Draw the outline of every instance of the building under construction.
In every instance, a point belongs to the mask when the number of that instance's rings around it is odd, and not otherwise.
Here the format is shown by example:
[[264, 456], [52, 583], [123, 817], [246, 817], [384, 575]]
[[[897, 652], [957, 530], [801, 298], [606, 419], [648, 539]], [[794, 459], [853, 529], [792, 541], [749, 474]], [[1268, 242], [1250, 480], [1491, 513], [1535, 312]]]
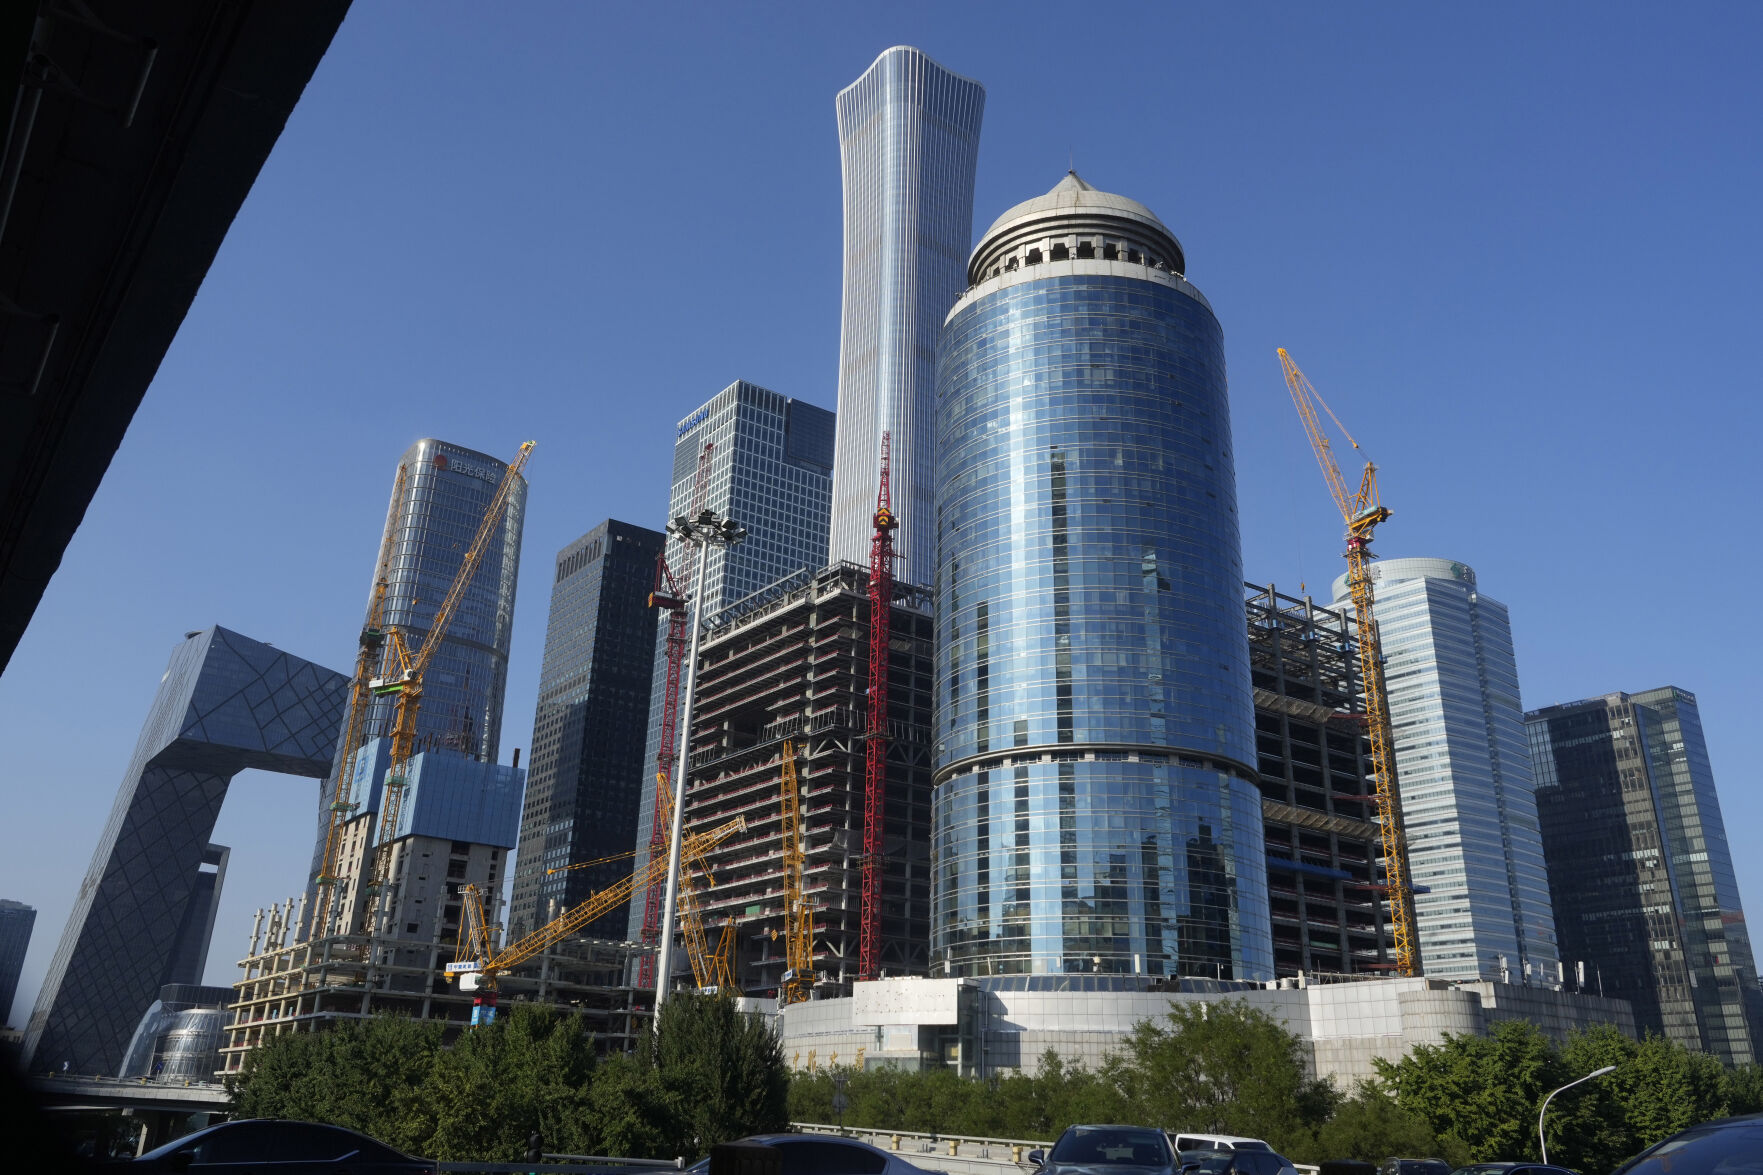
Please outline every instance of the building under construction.
[[[769, 995], [779, 986], [785, 967], [784, 815], [780, 800], [783, 750], [787, 740], [796, 752], [805, 896], [812, 910], [813, 967], [824, 995], [857, 978], [861, 935], [869, 678], [869, 570], [841, 563], [786, 578], [708, 620], [697, 670], [685, 821], [699, 831], [741, 815], [748, 830], [705, 856], [714, 881], [694, 878], [703, 923], [710, 934], [732, 921], [736, 925], [735, 983], [747, 995]], [[932, 624], [928, 589], [897, 583], [892, 592], [888, 739], [878, 967], [888, 977], [928, 973], [931, 793]]]
[[1370, 746], [1365, 729], [1362, 682], [1352, 620], [1347, 614], [1279, 593], [1273, 586], [1247, 585], [1246, 604], [1256, 716], [1259, 785], [1261, 789], [1276, 974], [1282, 978], [1303, 972], [1386, 973], [1394, 970]]
[[[221, 1058], [223, 1073], [240, 1073], [247, 1053], [274, 1036], [290, 1032], [329, 1030], [340, 1023], [389, 1014], [443, 1023], [449, 1042], [473, 1022], [474, 996], [445, 981], [442, 972], [457, 950], [453, 942], [373, 941], [354, 933], [292, 942], [300, 917], [293, 899], [258, 917], [229, 1012]], [[584, 1015], [600, 1052], [631, 1051], [652, 1016], [653, 992], [631, 988], [625, 981], [633, 948], [630, 944], [578, 938], [557, 943], [500, 979], [503, 1003], [541, 1002]]]

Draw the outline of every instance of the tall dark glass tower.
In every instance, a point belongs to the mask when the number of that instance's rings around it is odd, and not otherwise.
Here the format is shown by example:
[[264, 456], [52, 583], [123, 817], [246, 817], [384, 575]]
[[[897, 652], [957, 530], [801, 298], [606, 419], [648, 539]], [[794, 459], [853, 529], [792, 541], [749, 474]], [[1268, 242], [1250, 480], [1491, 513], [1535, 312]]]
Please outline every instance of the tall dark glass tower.
[[[677, 423], [667, 519], [692, 511], [700, 466], [704, 464], [704, 505], [744, 525], [749, 537], [736, 547], [712, 548], [698, 594], [706, 621], [730, 605], [797, 572], [826, 565], [831, 480], [836, 422], [833, 412], [744, 381], [734, 382]], [[642, 789], [636, 844], [638, 869], [647, 864], [654, 805], [654, 783], [666, 686], [666, 625], [652, 613], [648, 626], [653, 642], [653, 682], [643, 763], [647, 784]], [[695, 555], [688, 543], [669, 538], [667, 556], [677, 575], [695, 568]], [[642, 931], [646, 892], [638, 889], [630, 906], [629, 937], [636, 940]]]
[[[450, 749], [487, 763], [497, 762], [527, 485], [521, 477], [509, 497], [504, 518], [426, 676], [418, 719], [417, 750]], [[404, 487], [389, 505], [387, 528], [394, 544], [383, 626], [401, 627], [419, 648], [462, 563], [463, 558], [508, 468], [504, 459], [430, 438], [415, 442], [400, 459]], [[389, 734], [394, 698], [375, 699], [367, 724], [370, 735]]]
[[11, 900], [0, 900], [0, 1025], [10, 1024], [10, 1011], [13, 1003], [34, 924], [36, 910], [31, 906]]
[[1072, 173], [1047, 194], [1010, 209], [987, 232], [968, 263], [969, 288], [946, 319], [938, 361], [938, 553], [932, 974], [1072, 973], [1271, 979], [1273, 964], [1248, 652], [1241, 602], [1241, 560], [1221, 329], [1203, 295], [1185, 280], [1182, 247], [1155, 215], [1136, 201], [1097, 191]]
[[[509, 919], [512, 935], [534, 929], [555, 915], [552, 911], [575, 906], [630, 872], [629, 861], [547, 875], [545, 869], [626, 852], [635, 840], [641, 795], [649, 781], [643, 758], [652, 683], [654, 614], [647, 601], [664, 535], [609, 518], [557, 554]], [[624, 937], [626, 916], [622, 910], [591, 925], [584, 933]]]
[[1763, 999], [1695, 697], [1682, 689], [1667, 687], [1635, 694], [1616, 693], [1530, 712], [1525, 716], [1537, 774], [1536, 802], [1562, 958], [1577, 973], [1583, 964], [1589, 989], [1631, 1001], [1638, 1029], [1655, 1032], [1736, 1065], [1762, 1060]]

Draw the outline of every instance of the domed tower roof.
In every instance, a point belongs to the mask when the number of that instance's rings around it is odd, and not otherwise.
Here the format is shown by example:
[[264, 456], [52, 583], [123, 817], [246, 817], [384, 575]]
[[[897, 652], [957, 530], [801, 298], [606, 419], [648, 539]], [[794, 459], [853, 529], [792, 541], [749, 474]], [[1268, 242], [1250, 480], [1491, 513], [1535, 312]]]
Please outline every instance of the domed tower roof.
[[1015, 252], [1028, 240], [1077, 233], [1092, 233], [1107, 237], [1120, 236], [1124, 242], [1141, 246], [1149, 263], [1182, 275], [1185, 271], [1185, 257], [1178, 239], [1149, 208], [1132, 199], [1096, 189], [1071, 170], [1047, 193], [1011, 207], [990, 226], [972, 255], [968, 270], [970, 287], [985, 279], [1000, 259]]

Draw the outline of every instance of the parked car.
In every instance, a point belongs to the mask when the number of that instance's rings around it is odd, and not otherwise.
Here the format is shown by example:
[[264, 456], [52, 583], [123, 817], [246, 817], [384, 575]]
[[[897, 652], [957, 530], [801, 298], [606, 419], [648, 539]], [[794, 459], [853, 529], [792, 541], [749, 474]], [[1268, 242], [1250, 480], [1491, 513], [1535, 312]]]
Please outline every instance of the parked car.
[[1296, 1167], [1285, 1157], [1269, 1149], [1242, 1148], [1232, 1151], [1210, 1149], [1182, 1151], [1178, 1153], [1178, 1164], [1182, 1175], [1297, 1175]]
[[[823, 1134], [796, 1134], [784, 1133], [751, 1136], [738, 1141], [742, 1143], [762, 1145], [782, 1151], [782, 1175], [926, 1175], [925, 1171], [898, 1155], [855, 1139]], [[707, 1175], [711, 1160], [707, 1157], [688, 1169], [690, 1175]]]
[[407, 1156], [359, 1132], [323, 1124], [286, 1120], [250, 1119], [226, 1122], [185, 1135], [132, 1160], [130, 1170], [161, 1172], [260, 1172], [264, 1175], [331, 1175], [345, 1167], [353, 1175], [436, 1175], [435, 1162]]
[[1234, 1136], [1187, 1133], [1170, 1133], [1170, 1139], [1178, 1152], [1211, 1150], [1220, 1151], [1251, 1150], [1272, 1151], [1272, 1147], [1264, 1140]]
[[1450, 1165], [1436, 1158], [1389, 1158], [1378, 1166], [1378, 1175], [1453, 1175]]
[[1040, 1175], [1092, 1175], [1100, 1168], [1110, 1175], [1176, 1175], [1176, 1155], [1164, 1132], [1152, 1128], [1117, 1125], [1073, 1125], [1063, 1133], [1050, 1151], [1032, 1150], [1027, 1157], [1030, 1162], [1039, 1164]]
[[1702, 1123], [1659, 1142], [1618, 1168], [1612, 1175], [1763, 1175], [1763, 1115], [1754, 1114]]
[[1485, 1162], [1467, 1165], [1459, 1168], [1451, 1175], [1576, 1175], [1566, 1168], [1550, 1164], [1526, 1162]]

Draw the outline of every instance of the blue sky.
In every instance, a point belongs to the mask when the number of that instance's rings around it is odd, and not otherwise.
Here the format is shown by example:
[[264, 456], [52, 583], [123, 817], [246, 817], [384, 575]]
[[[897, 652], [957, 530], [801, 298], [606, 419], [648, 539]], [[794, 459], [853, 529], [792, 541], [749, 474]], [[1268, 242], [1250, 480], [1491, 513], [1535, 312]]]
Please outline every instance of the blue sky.
[[[665, 510], [673, 422], [737, 377], [834, 407], [840, 294], [840, 185], [832, 98], [890, 44], [911, 43], [987, 86], [975, 226], [1057, 182], [1071, 158], [1088, 181], [1146, 202], [1176, 233], [1226, 332], [1247, 575], [1323, 595], [1339, 569], [1339, 525], [1282, 384], [1274, 348], [1285, 345], [1381, 467], [1387, 505], [1381, 553], [1449, 556], [1474, 565], [1485, 593], [1510, 605], [1527, 706], [1673, 682], [1698, 694], [1747, 907], [1763, 918], [1763, 864], [1747, 852], [1763, 818], [1751, 732], [1762, 687], [1757, 629], [1734, 614], [1759, 577], [1757, 377], [1747, 349], [1762, 311], [1755, 59], [1763, 10], [1740, 4], [1242, 5], [420, 5], [358, 0], [259, 178], [0, 686], [0, 737], [10, 818], [0, 891], [41, 911], [12, 1023], [24, 1022], [171, 648], [186, 630], [218, 622], [340, 670], [349, 667], [397, 455], [430, 434], [506, 456], [536, 438], [502, 755], [529, 744], [553, 552], [607, 516], [658, 526]], [[255, 909], [298, 891], [308, 860], [316, 784], [250, 772], [236, 779], [215, 839], [235, 847], [207, 979], [230, 983]]]

